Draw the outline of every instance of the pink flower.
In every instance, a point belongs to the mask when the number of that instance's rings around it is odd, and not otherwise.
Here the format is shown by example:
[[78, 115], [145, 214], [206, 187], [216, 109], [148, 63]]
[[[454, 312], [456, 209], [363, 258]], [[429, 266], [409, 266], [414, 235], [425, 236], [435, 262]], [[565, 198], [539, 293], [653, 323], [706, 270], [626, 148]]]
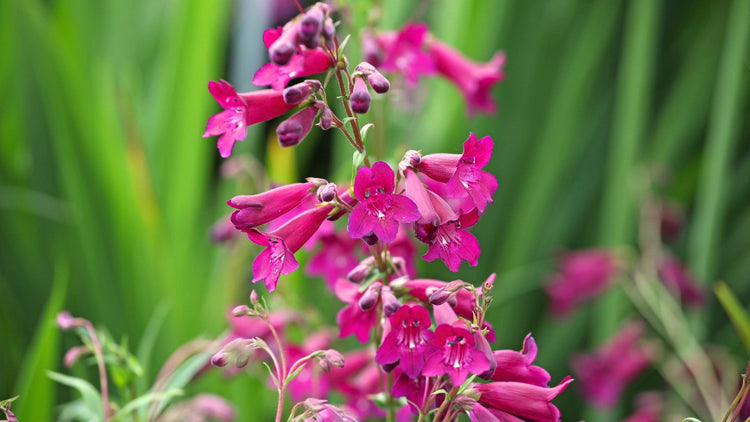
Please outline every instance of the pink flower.
[[614, 406], [618, 401], [626, 385], [638, 376], [649, 364], [651, 360], [652, 352], [646, 347], [639, 345], [643, 330], [642, 326], [637, 323], [632, 323], [625, 326], [617, 335], [591, 354], [578, 356], [572, 360], [572, 367], [579, 380], [581, 390], [584, 396], [595, 405], [606, 408]]
[[257, 86], [266, 86], [270, 85], [273, 90], [283, 90], [292, 79], [300, 78], [320, 73], [325, 71], [331, 67], [332, 63], [328, 54], [321, 48], [310, 49], [302, 48], [300, 54], [295, 54], [286, 65], [279, 65], [270, 61], [255, 72], [252, 83]]
[[318, 108], [313, 105], [302, 109], [280, 124], [276, 130], [279, 142], [282, 147], [289, 147], [297, 145], [305, 138], [312, 128]]
[[322, 276], [325, 280], [329, 288], [334, 289], [337, 279], [345, 277], [349, 271], [356, 267], [359, 262], [356, 252], [362, 243], [354, 239], [346, 233], [339, 233], [335, 231], [331, 222], [325, 222], [321, 228], [327, 227], [325, 232], [321, 233], [324, 230], [319, 230], [317, 240], [321, 245], [320, 249], [311, 256], [307, 264], [306, 271], [309, 275], [316, 276]]
[[437, 327], [435, 335], [435, 344], [438, 350], [427, 359], [421, 374], [425, 376], [438, 376], [446, 374], [450, 377], [451, 381], [454, 386], [460, 385], [465, 381], [469, 374], [482, 374], [490, 368], [490, 362], [483, 352], [475, 347], [475, 340], [472, 334], [463, 322], [458, 322], [452, 325], [442, 324]]
[[[350, 282], [345, 279], [338, 279], [336, 285], [335, 292], [338, 298], [348, 304], [337, 315], [337, 323], [340, 328], [339, 338], [343, 338], [353, 334], [361, 344], [365, 344], [369, 340], [371, 330], [377, 323], [377, 306], [373, 306], [365, 310], [360, 307], [360, 301], [366, 292], [359, 292], [359, 285]], [[381, 283], [378, 281], [372, 284]]]
[[432, 75], [436, 73], [436, 67], [433, 57], [425, 51], [424, 44], [427, 33], [427, 26], [422, 23], [407, 23], [398, 33], [386, 32], [377, 36], [376, 43], [382, 49], [383, 63], [372, 63], [387, 72], [397, 72], [403, 74], [407, 82], [412, 86], [416, 84], [421, 75]]
[[374, 164], [372, 168], [364, 167], [360, 168], [355, 178], [354, 191], [355, 196], [360, 202], [350, 214], [348, 225], [350, 235], [354, 238], [360, 238], [372, 232], [379, 239], [384, 242], [389, 243], [395, 240], [401, 222], [407, 223], [416, 221], [419, 217], [417, 206], [407, 197], [393, 193], [394, 187], [394, 173], [386, 163], [381, 161]]
[[630, 415], [624, 422], [659, 422], [663, 420], [662, 413], [664, 406], [664, 399], [660, 393], [652, 391], [641, 393], [635, 398], [636, 406], [636, 412]]
[[493, 352], [494, 359], [497, 364], [497, 368], [491, 378], [494, 381], [508, 381], [519, 382], [542, 387], [547, 387], [551, 377], [547, 371], [540, 367], [532, 365], [537, 355], [537, 346], [530, 333], [525, 337], [522, 349], [520, 352], [512, 350], [499, 350]]
[[415, 404], [419, 408], [423, 407], [426, 396], [425, 390], [431, 391], [433, 387], [431, 379], [421, 375], [414, 377], [410, 377], [397, 366], [392, 373], [395, 380], [391, 393], [395, 397], [405, 397], [411, 406], [413, 413], [417, 413], [418, 410], [414, 408]]
[[[549, 388], [518, 382], [495, 382], [474, 385], [474, 389], [481, 394], [477, 406], [468, 413], [470, 418], [473, 422], [486, 421], [522, 421], [545, 422], [559, 422], [561, 418], [559, 409], [550, 402], [566, 388], [574, 380], [567, 376], [557, 386]], [[477, 415], [483, 415], [483, 419], [478, 418]]]
[[432, 342], [434, 334], [429, 328], [431, 324], [429, 312], [420, 305], [404, 305], [389, 317], [392, 329], [387, 335], [378, 349], [376, 355], [375, 360], [378, 364], [385, 365], [397, 363], [406, 375], [411, 378], [415, 378], [422, 370], [426, 357], [436, 350]]
[[617, 262], [615, 258], [609, 251], [598, 249], [591, 249], [564, 254], [560, 260], [560, 270], [546, 287], [546, 291], [550, 298], [552, 312], [558, 315], [565, 315], [581, 302], [588, 300], [600, 294], [608, 288], [617, 271]]
[[248, 237], [255, 243], [267, 247], [255, 260], [253, 266], [253, 282], [264, 281], [269, 292], [275, 290], [280, 274], [289, 274], [298, 268], [298, 264], [293, 254], [302, 247], [317, 230], [333, 208], [330, 204], [325, 206], [315, 207], [304, 212], [291, 219], [277, 229], [268, 233], [264, 233], [256, 229], [247, 230]]
[[435, 228], [432, 232], [422, 233], [417, 232], [417, 238], [429, 244], [428, 251], [423, 255], [423, 259], [430, 262], [436, 259], [442, 259], [450, 271], [457, 272], [463, 260], [472, 266], [476, 266], [481, 252], [479, 244], [475, 237], [470, 233], [463, 229], [474, 225], [478, 218], [478, 213], [473, 212], [469, 214], [463, 214], [456, 220], [447, 222]]
[[233, 213], [231, 217], [232, 222], [238, 230], [247, 231], [253, 228], [272, 221], [282, 216], [313, 196], [315, 189], [311, 182], [284, 185], [255, 195], [238, 195], [229, 200], [227, 204], [239, 210]]
[[705, 300], [705, 294], [688, 271], [678, 259], [670, 256], [666, 256], [659, 265], [658, 270], [659, 277], [668, 289], [688, 305], [693, 306], [699, 306], [704, 304]]
[[217, 145], [221, 156], [225, 158], [230, 156], [235, 142], [244, 140], [248, 126], [280, 116], [295, 106], [286, 104], [283, 100], [281, 91], [269, 90], [262, 90], [238, 94], [230, 84], [223, 80], [219, 82], [210, 81], [208, 86], [209, 90], [216, 100], [225, 110], [212, 116], [209, 120], [203, 137], [221, 135], [218, 140]]
[[505, 54], [501, 52], [496, 53], [494, 57], [487, 63], [480, 63], [470, 60], [451, 47], [434, 39], [429, 39], [427, 45], [439, 73], [453, 82], [460, 90], [465, 98], [468, 106], [468, 114], [473, 115], [477, 110], [481, 112], [491, 114], [496, 112], [496, 105], [491, 96], [491, 90], [493, 85], [503, 80], [504, 76], [502, 69], [505, 63]]

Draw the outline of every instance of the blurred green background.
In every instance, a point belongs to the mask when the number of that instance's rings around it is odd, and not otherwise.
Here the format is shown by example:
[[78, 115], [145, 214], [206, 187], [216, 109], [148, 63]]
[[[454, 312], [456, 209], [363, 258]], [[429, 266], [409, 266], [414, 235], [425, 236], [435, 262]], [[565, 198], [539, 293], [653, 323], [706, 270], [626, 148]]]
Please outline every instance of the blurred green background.
[[[134, 351], [147, 331], [159, 328], [155, 347], [141, 351], [151, 378], [174, 348], [198, 336], [215, 337], [226, 328], [225, 307], [246, 299], [253, 248], [222, 248], [208, 242], [209, 225], [229, 211], [224, 201], [239, 192], [236, 184], [220, 179], [215, 139], [201, 139], [208, 117], [219, 110], [206, 88], [208, 80], [226, 79], [240, 90], [249, 90], [253, 72], [267, 60], [260, 34], [289, 8], [286, 1], [114, 0], [0, 0], [0, 163], [0, 399], [22, 394], [14, 408], [22, 421], [54, 420], [55, 404], [72, 397], [46, 377], [45, 369], [61, 370], [61, 356], [76, 340], [57, 331], [52, 317], [63, 308], [108, 328], [115, 338], [127, 337]], [[499, 114], [465, 119], [465, 104], [454, 86], [439, 78], [421, 81], [423, 110], [413, 113], [380, 111], [393, 123], [381, 129], [397, 159], [405, 146], [430, 152], [458, 152], [469, 132], [494, 137], [496, 150], [489, 167], [500, 183], [494, 203], [474, 231], [483, 248], [478, 268], [463, 267], [460, 278], [477, 283], [491, 272], [499, 273], [492, 319], [498, 334], [497, 348], [519, 348], [524, 335], [532, 330], [540, 347], [539, 361], [557, 381], [569, 373], [568, 359], [574, 351], [596, 345], [613, 332], [631, 311], [621, 295], [614, 294], [560, 322], [548, 315], [542, 286], [558, 251], [595, 246], [635, 246], [637, 217], [634, 196], [644, 173], [658, 168], [665, 180], [659, 193], [684, 207], [688, 223], [674, 250], [706, 285], [723, 279], [746, 304], [750, 293], [750, 130], [748, 121], [750, 1], [658, 0], [558, 1], [525, 0], [382, 0], [381, 28], [396, 29], [409, 19], [427, 22], [433, 34], [477, 61], [487, 61], [497, 49], [507, 52], [506, 80], [495, 88]], [[311, 136], [297, 149], [278, 152], [265, 146], [276, 124], [254, 126], [234, 151], [278, 159], [267, 163], [280, 183], [311, 176], [330, 177], [350, 162], [351, 152], [341, 136]], [[195, 388], [225, 395], [240, 408], [241, 420], [265, 420], [249, 410], [260, 405], [267, 416], [276, 402], [259, 379], [207, 376]], [[747, 356], [722, 310], [713, 298], [693, 323], [701, 340], [725, 345], [742, 366]], [[629, 400], [609, 414], [587, 412], [573, 387], [557, 400], [566, 420], [615, 420], [628, 412]], [[298, 274], [282, 281], [313, 295], [321, 289]], [[439, 262], [422, 266], [425, 276], [454, 279]], [[373, 3], [355, 0], [354, 21], [364, 22]], [[657, 377], [646, 376], [637, 389], [664, 387]]]

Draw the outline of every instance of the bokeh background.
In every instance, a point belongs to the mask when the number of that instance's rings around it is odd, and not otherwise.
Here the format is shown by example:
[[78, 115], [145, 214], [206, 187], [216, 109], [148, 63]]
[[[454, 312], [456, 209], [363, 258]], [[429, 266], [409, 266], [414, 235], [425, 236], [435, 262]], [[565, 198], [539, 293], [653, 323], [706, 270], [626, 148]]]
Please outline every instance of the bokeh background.
[[[123, 338], [143, 360], [150, 380], [174, 348], [196, 337], [215, 338], [226, 328], [226, 308], [247, 298], [254, 249], [248, 243], [225, 248], [209, 242], [208, 227], [230, 211], [224, 201], [248, 187], [222, 178], [214, 139], [201, 139], [208, 117], [219, 110], [206, 88], [209, 80], [226, 79], [241, 91], [250, 89], [253, 72], [268, 60], [261, 41], [262, 30], [285, 20], [294, 10], [290, 0], [205, 1], [201, 0], [1, 0], [0, 5], [0, 227], [0, 399], [22, 394], [14, 407], [22, 421], [54, 420], [57, 404], [72, 398], [72, 393], [53, 384], [44, 371], [62, 369], [62, 353], [76, 342], [72, 334], [62, 335], [53, 323], [55, 313], [66, 308]], [[533, 331], [541, 350], [538, 361], [552, 373], [554, 383], [568, 374], [571, 353], [595, 346], [612, 334], [632, 311], [623, 295], [614, 293], [560, 321], [549, 314], [543, 287], [560, 251], [597, 246], [634, 247], [637, 234], [637, 194], [646, 176], [658, 175], [654, 191], [683, 208], [687, 224], [674, 249], [706, 286], [723, 279], [745, 304], [750, 296], [750, 100], [750, 5], [749, 1], [661, 0], [554, 1], [534, 0], [353, 1], [352, 21], [359, 24], [376, 17], [382, 29], [398, 29], [408, 20], [427, 22], [433, 35], [479, 61], [487, 61], [498, 49], [507, 52], [506, 80], [493, 90], [499, 106], [497, 115], [466, 118], [466, 107], [456, 88], [441, 79], [424, 80], [407, 106], [383, 102], [380, 116], [391, 122], [380, 127], [395, 160], [406, 145], [429, 152], [458, 152], [470, 132], [495, 139], [495, 153], [489, 168], [500, 183], [494, 203], [474, 231], [483, 248], [478, 268], [462, 267], [461, 279], [477, 283], [496, 271], [496, 300], [491, 318], [499, 338], [494, 347], [518, 349], [525, 334]], [[283, 151], [273, 146], [276, 121], [254, 127], [234, 151], [252, 155], [269, 169], [273, 182], [284, 183], [312, 176], [346, 179], [351, 152], [341, 136], [313, 134], [299, 148]], [[261, 379], [207, 374], [192, 389], [219, 393], [238, 405], [241, 420], [266, 420], [276, 401]], [[702, 342], [721, 344], [741, 367], [748, 357], [724, 312], [714, 298], [690, 321]], [[333, 316], [338, 308], [318, 280], [307, 280], [300, 272], [281, 281], [291, 303], [303, 309], [317, 302], [329, 306], [323, 315]], [[629, 411], [630, 399], [611, 412], [591, 412], [573, 387], [556, 400], [566, 420], [617, 420]], [[439, 262], [421, 266], [424, 275], [449, 280], [455, 278]], [[653, 370], [627, 391], [665, 387]], [[357, 57], [357, 33], [349, 55]]]

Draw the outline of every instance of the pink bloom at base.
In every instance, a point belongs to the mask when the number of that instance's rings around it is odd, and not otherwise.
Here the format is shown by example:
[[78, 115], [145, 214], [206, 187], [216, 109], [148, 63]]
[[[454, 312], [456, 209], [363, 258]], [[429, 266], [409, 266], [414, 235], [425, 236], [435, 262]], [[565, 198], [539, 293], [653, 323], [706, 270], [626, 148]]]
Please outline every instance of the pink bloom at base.
[[360, 238], [372, 232], [383, 242], [389, 243], [394, 241], [398, 232], [400, 222], [410, 223], [416, 221], [419, 217], [417, 206], [405, 196], [393, 193], [394, 189], [394, 171], [384, 162], [380, 161], [373, 164], [372, 168], [363, 167], [359, 169], [355, 178], [354, 191], [355, 196], [360, 202], [353, 210], [349, 217], [348, 227], [351, 237]]
[[560, 270], [551, 280], [545, 289], [551, 301], [551, 309], [554, 314], [561, 316], [566, 315], [580, 303], [595, 297], [604, 292], [610, 285], [618, 270], [617, 260], [611, 252], [599, 249], [586, 250], [567, 253], [560, 258]]
[[610, 408], [616, 405], [625, 387], [634, 379], [651, 363], [653, 352], [640, 344], [643, 333], [643, 326], [638, 323], [629, 323], [616, 336], [592, 353], [575, 357], [571, 365], [579, 381], [580, 389], [585, 398], [595, 405], [604, 408]]
[[238, 94], [228, 82], [223, 80], [219, 82], [210, 81], [208, 87], [210, 92], [216, 100], [225, 110], [212, 116], [209, 120], [203, 137], [220, 135], [217, 144], [220, 154], [224, 158], [230, 157], [235, 141], [242, 141], [246, 136], [248, 126], [280, 116], [295, 106], [283, 102], [282, 91], [268, 90], [262, 90]]
[[422, 305], [403, 305], [390, 318], [392, 330], [387, 335], [377, 351], [375, 360], [378, 364], [385, 365], [398, 363], [399, 366], [409, 378], [415, 378], [421, 371], [424, 365], [426, 357], [437, 349], [432, 343], [435, 334], [429, 328], [431, 324], [429, 312]]

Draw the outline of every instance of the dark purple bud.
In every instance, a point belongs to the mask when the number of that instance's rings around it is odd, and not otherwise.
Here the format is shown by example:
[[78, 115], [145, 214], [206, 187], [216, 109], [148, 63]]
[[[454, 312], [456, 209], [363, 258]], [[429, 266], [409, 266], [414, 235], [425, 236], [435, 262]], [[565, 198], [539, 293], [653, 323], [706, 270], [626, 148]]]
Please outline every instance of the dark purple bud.
[[213, 366], [219, 367], [223, 367], [227, 365], [228, 361], [226, 354], [222, 352], [220, 352], [215, 354], [211, 357], [210, 361]]
[[331, 40], [335, 35], [335, 27], [333, 21], [329, 16], [328, 18], [326, 18], [322, 29], [322, 33], [323, 37], [327, 40]]
[[376, 71], [368, 76], [368, 81], [370, 85], [376, 93], [381, 94], [388, 92], [390, 86], [389, 82], [383, 75]]
[[317, 192], [318, 198], [321, 202], [329, 202], [334, 200], [336, 195], [337, 189], [336, 185], [332, 183], [329, 183], [320, 187], [319, 187]]
[[374, 308], [378, 301], [382, 284], [379, 282], [374, 282], [367, 288], [361, 297], [358, 303], [361, 310], [364, 311], [368, 311]]
[[304, 14], [297, 26], [297, 35], [305, 44], [314, 38], [319, 37], [323, 26], [324, 14], [322, 10], [314, 7]]
[[440, 288], [433, 293], [429, 296], [429, 300], [430, 304], [435, 305], [440, 305], [445, 303], [451, 298], [452, 293], [448, 291], [444, 288]]
[[310, 85], [304, 82], [287, 87], [283, 90], [283, 98], [284, 102], [291, 105], [295, 105], [300, 103], [309, 97], [312, 91]]
[[350, 95], [351, 108], [355, 113], [362, 114], [366, 113], [369, 109], [371, 100], [371, 95], [368, 90], [365, 80], [361, 77], [357, 77], [354, 82], [354, 86]]
[[323, 109], [323, 110], [319, 119], [319, 125], [321, 129], [326, 130], [330, 129], [333, 125], [333, 112], [327, 107]]
[[378, 241], [378, 237], [373, 233], [375, 232], [371, 232], [361, 237], [364, 242], [370, 246], [371, 246], [375, 245]]
[[316, 107], [307, 107], [293, 115], [288, 119], [280, 124], [277, 129], [277, 133], [281, 146], [288, 147], [299, 144], [309, 132], [312, 128], [317, 109]]
[[383, 302], [383, 311], [386, 317], [388, 317], [395, 313], [402, 305], [400, 301], [394, 296], [392, 289], [388, 286], [383, 286], [381, 290], [381, 298]]
[[273, 43], [269, 49], [269, 54], [271, 61], [278, 65], [282, 66], [287, 64], [290, 60], [292, 56], [296, 53], [297, 49], [296, 45], [282, 36], [277, 41]]

